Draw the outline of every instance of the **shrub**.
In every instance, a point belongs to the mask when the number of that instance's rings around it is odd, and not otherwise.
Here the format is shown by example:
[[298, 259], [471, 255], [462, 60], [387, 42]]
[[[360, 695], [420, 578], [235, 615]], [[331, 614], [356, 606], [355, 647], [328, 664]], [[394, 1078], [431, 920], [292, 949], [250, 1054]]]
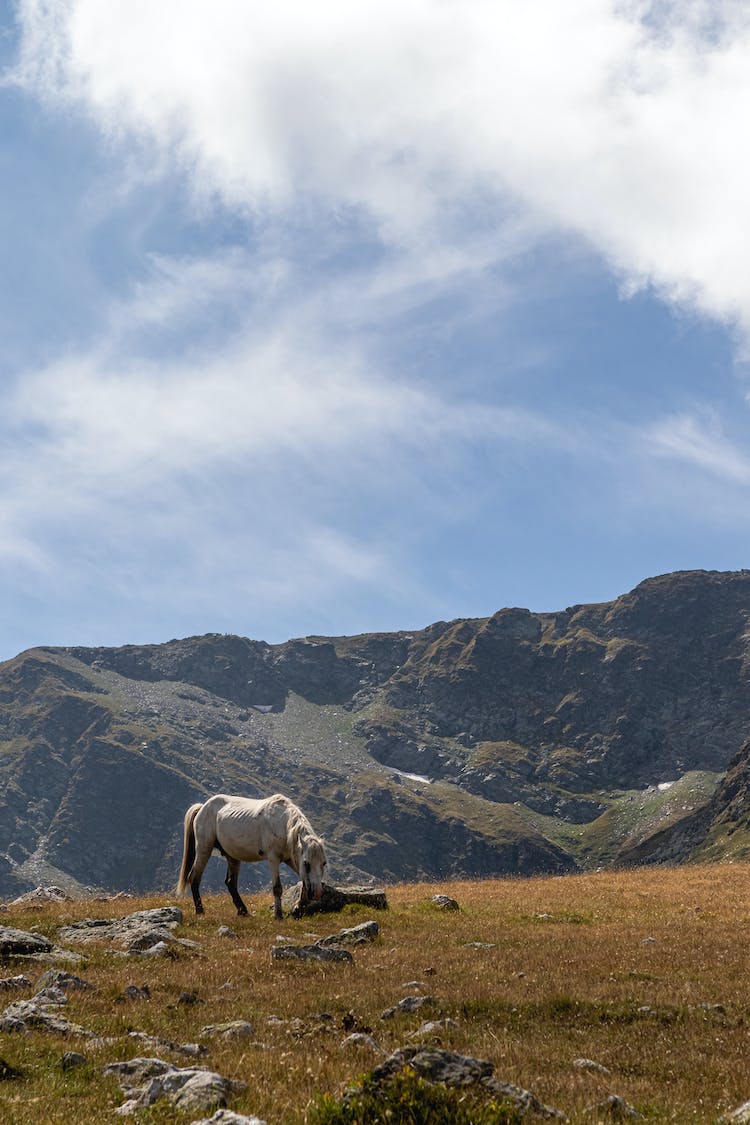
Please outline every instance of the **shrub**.
[[474, 1094], [427, 1082], [407, 1067], [385, 1085], [375, 1082], [369, 1075], [350, 1088], [340, 1100], [328, 1094], [319, 1096], [309, 1117], [310, 1125], [516, 1125], [523, 1120], [519, 1110], [510, 1104], [493, 1101], [483, 1102]]

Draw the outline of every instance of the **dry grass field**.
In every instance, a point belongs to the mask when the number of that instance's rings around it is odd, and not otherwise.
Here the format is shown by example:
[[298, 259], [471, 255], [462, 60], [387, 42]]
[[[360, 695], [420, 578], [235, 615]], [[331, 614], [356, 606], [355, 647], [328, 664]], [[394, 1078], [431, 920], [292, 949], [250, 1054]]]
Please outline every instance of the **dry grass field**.
[[[425, 1018], [453, 1018], [458, 1026], [440, 1034], [443, 1047], [491, 1060], [498, 1078], [527, 1088], [575, 1122], [597, 1120], [585, 1108], [615, 1092], [651, 1121], [712, 1122], [750, 1097], [750, 865], [648, 869], [549, 878], [390, 886], [386, 913], [349, 906], [342, 914], [276, 922], [269, 911], [270, 893], [249, 898], [250, 917], [236, 918], [228, 896], [205, 896], [206, 916], [196, 918], [187, 899], [178, 935], [200, 943], [201, 951], [180, 951], [178, 959], [130, 958], [105, 945], [85, 947], [85, 962], [70, 969], [96, 986], [96, 991], [71, 993], [63, 1015], [109, 1040], [100, 1046], [41, 1033], [0, 1035], [0, 1057], [23, 1074], [0, 1082], [0, 1122], [4, 1124], [118, 1122], [114, 1109], [125, 1099], [116, 1083], [100, 1072], [106, 1062], [155, 1053], [126, 1038], [133, 1029], [182, 1043], [197, 1041], [202, 1026], [240, 1017], [254, 1023], [255, 1041], [222, 1044], [212, 1040], [204, 1063], [225, 1076], [245, 1080], [248, 1089], [231, 1104], [237, 1112], [254, 1113], [272, 1125], [311, 1122], [317, 1093], [337, 1093], [380, 1060], [371, 1048], [345, 1046], [349, 1013], [388, 1051], [406, 1044]], [[87, 917], [113, 917], [175, 901], [163, 897], [106, 902], [74, 901], [35, 909], [12, 907], [0, 916], [0, 924], [54, 936], [62, 921]], [[275, 938], [303, 943], [372, 918], [382, 927], [375, 943], [353, 948], [354, 964], [271, 961]], [[433, 996], [432, 1009], [382, 1020], [381, 1013], [409, 994]], [[194, 1120], [159, 1102], [136, 1120], [161, 1123]], [[45, 967], [5, 962], [0, 977], [23, 973], [35, 981]], [[461, 904], [458, 912], [439, 911], [430, 901], [435, 893], [448, 893]], [[85, 1053], [86, 1064], [63, 1072], [59, 1058], [69, 1049]], [[582, 1056], [609, 1068], [609, 1076], [572, 1066]], [[124, 1000], [128, 985], [149, 986], [150, 1000]], [[222, 923], [233, 927], [236, 939], [217, 934]], [[195, 992], [198, 1003], [178, 1002], [184, 992]], [[2, 1006], [18, 997], [6, 993]]]

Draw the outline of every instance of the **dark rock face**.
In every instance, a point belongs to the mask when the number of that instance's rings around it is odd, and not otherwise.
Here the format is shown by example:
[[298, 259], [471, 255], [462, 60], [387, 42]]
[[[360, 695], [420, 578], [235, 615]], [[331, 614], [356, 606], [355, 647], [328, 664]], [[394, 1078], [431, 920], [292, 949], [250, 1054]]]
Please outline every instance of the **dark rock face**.
[[[0, 666], [0, 895], [8, 896], [49, 881], [78, 892], [87, 885], [141, 891], [174, 885], [181, 852], [183, 814], [188, 805], [218, 791], [260, 796], [281, 790], [300, 805], [326, 840], [336, 880], [440, 878], [574, 870], [575, 857], [541, 830], [537, 813], [585, 826], [608, 808], [612, 790], [633, 790], [698, 771], [730, 772], [710, 804], [641, 843], [619, 862], [680, 859], [701, 849], [719, 857], [731, 835], [735, 844], [746, 832], [750, 854], [748, 751], [735, 758], [749, 731], [750, 571], [734, 573], [686, 572], [650, 579], [614, 602], [543, 613], [506, 608], [485, 619], [439, 622], [417, 632], [296, 640], [277, 645], [217, 634], [146, 646], [32, 650]], [[268, 884], [267, 864], [243, 864], [242, 879], [256, 889]], [[203, 886], [220, 888], [225, 868], [210, 863]]]

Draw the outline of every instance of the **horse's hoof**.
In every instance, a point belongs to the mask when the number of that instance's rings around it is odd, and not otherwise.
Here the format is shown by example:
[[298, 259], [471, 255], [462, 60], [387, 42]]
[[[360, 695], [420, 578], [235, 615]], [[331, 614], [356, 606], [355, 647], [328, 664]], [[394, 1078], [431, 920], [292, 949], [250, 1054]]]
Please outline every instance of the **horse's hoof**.
[[238, 909], [237, 913], [239, 917], [243, 917], [248, 915], [248, 910], [245, 908], [241, 908], [243, 909]]
[[196, 915], [203, 915], [205, 912], [203, 907], [196, 907]]

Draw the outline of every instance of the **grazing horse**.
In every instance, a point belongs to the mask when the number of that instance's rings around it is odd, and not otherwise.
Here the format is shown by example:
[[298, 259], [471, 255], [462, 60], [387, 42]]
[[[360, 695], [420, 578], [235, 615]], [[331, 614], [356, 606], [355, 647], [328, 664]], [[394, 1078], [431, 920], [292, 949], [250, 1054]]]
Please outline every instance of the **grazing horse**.
[[247, 909], [238, 891], [237, 880], [242, 861], [256, 862], [267, 858], [272, 876], [275, 918], [282, 918], [279, 866], [282, 862], [291, 867], [303, 881], [303, 902], [307, 897], [321, 900], [323, 889], [322, 881], [326, 858], [323, 844], [300, 809], [280, 793], [261, 800], [218, 794], [204, 802], [192, 805], [185, 814], [183, 859], [176, 891], [181, 894], [190, 886], [197, 915], [204, 913], [199, 888], [202, 874], [215, 847], [227, 860], [226, 885], [239, 915], [247, 915]]

